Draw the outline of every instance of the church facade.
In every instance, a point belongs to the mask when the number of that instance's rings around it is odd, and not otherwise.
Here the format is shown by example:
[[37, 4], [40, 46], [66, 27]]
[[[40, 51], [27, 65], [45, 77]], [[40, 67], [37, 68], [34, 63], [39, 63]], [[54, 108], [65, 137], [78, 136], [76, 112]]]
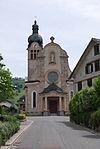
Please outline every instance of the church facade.
[[35, 21], [33, 26], [32, 27], [33, 32], [31, 36], [29, 36], [28, 41], [29, 44], [27, 49], [28, 53], [28, 78], [26, 82], [25, 83], [25, 110], [27, 114], [32, 115], [64, 115], [68, 113], [68, 108], [70, 96], [70, 94], [73, 94], [73, 83], [67, 81], [71, 73], [71, 71], [69, 67], [68, 58], [66, 51], [61, 48], [58, 44], [54, 42], [54, 37], [49, 38], [51, 39], [50, 43], [49, 43], [43, 47], [43, 41], [42, 37], [38, 34], [39, 26], [38, 26], [36, 21]]

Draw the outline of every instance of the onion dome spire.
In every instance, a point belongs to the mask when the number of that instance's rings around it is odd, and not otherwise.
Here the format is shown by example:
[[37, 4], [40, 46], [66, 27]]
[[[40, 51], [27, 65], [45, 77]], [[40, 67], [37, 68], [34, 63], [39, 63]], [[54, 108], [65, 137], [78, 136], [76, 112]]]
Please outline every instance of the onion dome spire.
[[37, 25], [37, 21], [35, 19], [34, 24], [35, 25], [32, 25], [33, 34], [37, 33], [38, 35], [39, 26]]
[[29, 48], [33, 42], [37, 42], [42, 48], [43, 46], [43, 41], [42, 37], [38, 34], [39, 26], [37, 25], [37, 21], [35, 19], [34, 24], [33, 26], [32, 24], [32, 31], [33, 29], [32, 35], [29, 36], [28, 41], [29, 44], [28, 47]]

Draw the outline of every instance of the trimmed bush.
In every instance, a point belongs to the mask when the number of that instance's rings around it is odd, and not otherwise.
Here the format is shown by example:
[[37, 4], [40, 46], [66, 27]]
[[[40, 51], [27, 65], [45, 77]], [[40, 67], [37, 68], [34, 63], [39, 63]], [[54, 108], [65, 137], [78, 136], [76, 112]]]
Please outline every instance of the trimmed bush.
[[95, 90], [92, 88], [84, 88], [86, 89], [79, 91], [81, 92], [76, 93], [74, 97], [72, 99], [69, 104], [71, 122], [72, 121], [76, 122], [75, 123], [84, 125], [88, 127], [90, 127], [89, 124], [89, 120], [92, 112], [96, 110], [97, 106], [96, 105]]
[[22, 120], [26, 119], [26, 114], [16, 114], [15, 117], [20, 120]]
[[16, 117], [15, 116], [5, 115], [0, 115], [0, 121], [4, 121], [2, 122], [9, 121], [9, 122], [12, 121], [14, 122], [17, 121]]
[[0, 105], [0, 114], [2, 114], [2, 107]]
[[0, 115], [0, 130], [1, 144], [0, 145], [5, 145], [6, 141], [15, 133], [19, 130], [20, 126], [20, 122], [18, 121], [16, 117], [7, 115]]
[[92, 129], [97, 130], [100, 128], [100, 109], [96, 110], [98, 111], [92, 113], [90, 119], [90, 125]]
[[72, 99], [69, 104], [70, 116], [70, 120], [76, 122], [74, 123], [85, 125], [85, 126], [93, 129], [98, 129], [96, 130], [100, 129], [100, 77], [99, 77], [94, 84], [93, 87], [89, 88], [89, 87], [82, 90], [76, 93]]
[[1, 140], [1, 133], [0, 135], [0, 147], [2, 143]]
[[94, 86], [94, 88], [96, 92], [97, 97], [100, 99], [100, 75], [96, 80], [93, 86]]
[[17, 122], [3, 122], [5, 123], [0, 122], [0, 129], [1, 141], [1, 145], [5, 145], [6, 141], [15, 133], [19, 130], [20, 126], [20, 124], [17, 120]]

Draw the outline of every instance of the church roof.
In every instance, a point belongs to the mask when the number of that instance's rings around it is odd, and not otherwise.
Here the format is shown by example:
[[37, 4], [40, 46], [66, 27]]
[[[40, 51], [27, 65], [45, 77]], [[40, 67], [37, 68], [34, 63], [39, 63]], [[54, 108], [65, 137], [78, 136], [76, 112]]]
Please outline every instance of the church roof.
[[50, 84], [47, 88], [43, 88], [45, 89], [39, 94], [48, 93], [52, 91], [56, 91], [58, 93], [65, 93], [63, 90], [54, 83]]

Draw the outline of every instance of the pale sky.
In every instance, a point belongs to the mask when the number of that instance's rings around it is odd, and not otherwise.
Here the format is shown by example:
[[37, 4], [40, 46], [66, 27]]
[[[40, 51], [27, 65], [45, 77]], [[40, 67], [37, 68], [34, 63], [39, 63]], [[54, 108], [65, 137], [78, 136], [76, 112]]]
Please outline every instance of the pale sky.
[[73, 70], [80, 57], [88, 44], [92, 37], [96, 38], [100, 38], [100, 0], [0, 0], [0, 52], [2, 55], [7, 68], [9, 68], [14, 78], [15, 77], [23, 77], [27, 76], [27, 51], [26, 51], [28, 44], [27, 40], [29, 36], [32, 32], [32, 26], [34, 22], [34, 16], [36, 16], [39, 27], [39, 34], [43, 37], [43, 41], [44, 45], [50, 42], [50, 37], [53, 36], [55, 37], [55, 42], [59, 44], [67, 53], [69, 56], [69, 63], [71, 70]]

